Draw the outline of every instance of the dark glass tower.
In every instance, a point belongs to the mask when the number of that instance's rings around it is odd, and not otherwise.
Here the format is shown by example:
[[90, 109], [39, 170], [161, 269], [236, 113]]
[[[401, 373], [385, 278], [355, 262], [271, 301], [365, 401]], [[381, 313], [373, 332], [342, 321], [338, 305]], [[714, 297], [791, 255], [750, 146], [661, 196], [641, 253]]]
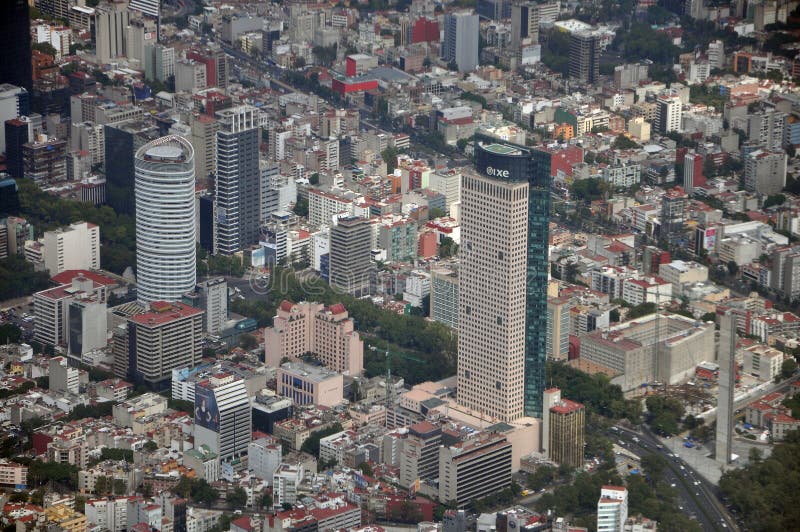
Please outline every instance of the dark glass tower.
[[3, 0], [0, 4], [0, 47], [4, 58], [0, 63], [0, 83], [7, 83], [24, 88], [30, 92], [32, 88], [31, 42], [28, 0]]
[[541, 418], [543, 397], [545, 385], [547, 312], [548, 254], [550, 199], [550, 153], [501, 141], [491, 137], [477, 136], [475, 148], [475, 166], [479, 174], [510, 181], [528, 181], [528, 203], [526, 264], [524, 394], [524, 415]]

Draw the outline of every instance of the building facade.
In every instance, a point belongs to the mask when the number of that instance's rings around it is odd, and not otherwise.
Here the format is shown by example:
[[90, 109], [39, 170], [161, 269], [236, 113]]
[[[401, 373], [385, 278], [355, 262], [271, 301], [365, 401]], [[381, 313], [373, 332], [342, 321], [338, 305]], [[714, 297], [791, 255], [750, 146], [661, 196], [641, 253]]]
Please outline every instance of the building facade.
[[179, 301], [184, 294], [193, 290], [196, 281], [195, 208], [194, 190], [195, 184], [194, 151], [190, 143], [182, 137], [174, 135], [161, 138], [144, 145], [135, 154], [135, 190], [136, 206], [137, 298], [142, 303], [157, 301]]

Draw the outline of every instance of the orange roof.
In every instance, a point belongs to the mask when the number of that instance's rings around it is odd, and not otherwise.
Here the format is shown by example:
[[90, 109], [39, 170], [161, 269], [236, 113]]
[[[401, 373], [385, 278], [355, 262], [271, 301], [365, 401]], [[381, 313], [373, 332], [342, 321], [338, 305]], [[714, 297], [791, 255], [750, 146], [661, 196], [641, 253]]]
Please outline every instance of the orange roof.
[[171, 303], [161, 301], [150, 303], [151, 311], [131, 317], [130, 320], [138, 324], [152, 326], [159, 325], [187, 317], [196, 315], [202, 313], [202, 310], [190, 306], [179, 302]]

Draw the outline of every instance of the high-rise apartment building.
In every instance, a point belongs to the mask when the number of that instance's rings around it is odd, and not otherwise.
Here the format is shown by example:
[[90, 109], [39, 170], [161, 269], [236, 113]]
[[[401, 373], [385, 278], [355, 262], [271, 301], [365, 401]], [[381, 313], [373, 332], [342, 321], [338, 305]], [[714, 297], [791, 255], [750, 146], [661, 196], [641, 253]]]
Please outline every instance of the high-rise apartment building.
[[183, 298], [186, 303], [204, 311], [203, 323], [204, 331], [209, 334], [216, 335], [222, 331], [229, 317], [228, 304], [228, 290], [227, 281], [221, 277], [219, 278], [207, 280], [197, 284], [193, 293], [187, 295]]
[[448, 62], [452, 62], [456, 64], [459, 72], [470, 72], [477, 68], [479, 60], [478, 40], [479, 36], [479, 16], [468, 12], [446, 14], [444, 20], [444, 40], [442, 44], [442, 58]]
[[[202, 311], [179, 302], [153, 301], [149, 306], [149, 311], [129, 317], [127, 335], [128, 357], [127, 378], [137, 382], [143, 382], [155, 387], [165, 387], [169, 385], [173, 368], [194, 367], [200, 361], [202, 349]], [[115, 367], [118, 365], [115, 358]]]
[[369, 221], [363, 218], [354, 217], [340, 218], [337, 223], [330, 231], [329, 273], [331, 286], [357, 297], [369, 294], [373, 267], [371, 263], [372, 231]]
[[710, 64], [711, 68], [715, 68], [719, 69], [723, 68], [725, 62], [724, 47], [724, 43], [720, 40], [716, 40], [709, 43], [707, 52], [709, 64]]
[[599, 80], [599, 70], [601, 47], [599, 34], [591, 31], [579, 31], [570, 34], [569, 72], [569, 76], [582, 82], [589, 84], [596, 84]]
[[359, 375], [363, 370], [363, 342], [354, 327], [354, 322], [349, 316], [343, 304], [337, 304], [327, 307], [322, 304], [305, 302], [297, 303], [283, 301], [277, 309], [277, 313], [273, 320], [273, 327], [264, 329], [265, 347], [265, 363], [270, 366], [278, 366], [283, 358], [296, 358], [307, 353], [313, 353], [318, 360], [327, 367], [335, 371], [353, 376]]
[[483, 137], [475, 143], [477, 172], [464, 175], [462, 179], [461, 234], [462, 248], [459, 275], [459, 318], [458, 401], [473, 410], [503, 421], [512, 421], [523, 416], [541, 417], [546, 353], [547, 311], [549, 184], [549, 153]]
[[25, 0], [6, 0], [0, 4], [0, 47], [6, 60], [0, 61], [0, 84], [6, 83], [15, 85], [19, 87], [23, 87], [29, 92], [32, 88], [31, 38], [29, 14], [29, 2]]
[[501, 435], [494, 433], [482, 433], [474, 437], [450, 446], [440, 446], [439, 451], [439, 488], [438, 495], [439, 501], [455, 502], [459, 508], [463, 508], [472, 501], [489, 495], [504, 489], [510, 485], [512, 465], [511, 461], [512, 445]]
[[574, 468], [582, 468], [584, 460], [585, 428], [585, 409], [582, 404], [562, 398], [552, 406], [545, 415], [549, 415], [548, 448], [548, 457], [556, 463]]
[[601, 493], [597, 507], [597, 532], [623, 532], [624, 525], [628, 515], [628, 493], [626, 487], [611, 486], [607, 485], [601, 487]]
[[263, 124], [263, 118], [259, 110], [251, 106], [243, 105], [220, 111], [216, 115], [220, 125], [217, 135], [217, 168], [215, 188], [217, 215], [217, 249], [219, 253], [230, 255], [259, 242], [260, 225], [260, 186], [259, 151], [260, 129]]
[[787, 154], [783, 151], [772, 151], [764, 149], [759, 149], [747, 154], [744, 159], [744, 177], [745, 189], [759, 194], [766, 195], [778, 194], [786, 186], [787, 164]]
[[151, 142], [143, 146], [136, 152], [135, 161], [136, 174], [135, 179], [137, 266], [136, 272], [138, 300], [143, 303], [160, 300], [177, 301], [186, 293], [192, 291], [196, 281], [195, 210], [195, 184], [194, 151], [190, 143], [180, 136], [172, 135]]
[[681, 130], [682, 103], [678, 96], [670, 96], [664, 95], [658, 97], [656, 101], [656, 115], [654, 125], [657, 132], [664, 134]]
[[550, 298], [547, 302], [547, 328], [546, 353], [547, 357], [551, 359], [564, 361], [568, 359], [569, 352], [570, 312], [572, 305], [570, 298]]
[[195, 387], [195, 417], [194, 434], [196, 447], [204, 445], [219, 456], [220, 462], [229, 462], [247, 455], [248, 448], [252, 435], [252, 422], [247, 388], [243, 379], [232, 374], [222, 373], [211, 376], [208, 380], [197, 383]]
[[439, 475], [439, 449], [442, 439], [442, 432], [441, 427], [436, 426], [427, 421], [422, 421], [408, 427], [408, 433], [402, 444], [402, 449], [400, 453], [400, 485], [409, 489], [418, 481], [435, 480]]
[[703, 174], [703, 167], [704, 159], [702, 155], [693, 150], [689, 150], [684, 157], [684, 188], [689, 194], [693, 193], [695, 188], [706, 184], [706, 180]]
[[66, 141], [42, 135], [22, 145], [23, 176], [27, 179], [31, 179], [40, 184], [47, 184], [66, 180]]
[[459, 282], [457, 273], [453, 271], [442, 269], [431, 271], [430, 312], [431, 318], [452, 328], [458, 328], [459, 286]]

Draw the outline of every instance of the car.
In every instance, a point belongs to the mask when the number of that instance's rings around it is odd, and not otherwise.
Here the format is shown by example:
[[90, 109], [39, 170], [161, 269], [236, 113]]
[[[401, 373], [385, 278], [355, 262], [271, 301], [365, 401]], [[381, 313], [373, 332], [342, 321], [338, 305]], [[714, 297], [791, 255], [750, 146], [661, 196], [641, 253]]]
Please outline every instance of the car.
[[683, 465], [679, 465], [680, 469], [685, 471], [685, 467]]
[[676, 486], [676, 484], [675, 483], [671, 483], [670, 486], [670, 487], [675, 488]]
[[698, 486], [699, 484], [700, 486], [700, 482], [698, 481], [694, 481], [694, 485]]

